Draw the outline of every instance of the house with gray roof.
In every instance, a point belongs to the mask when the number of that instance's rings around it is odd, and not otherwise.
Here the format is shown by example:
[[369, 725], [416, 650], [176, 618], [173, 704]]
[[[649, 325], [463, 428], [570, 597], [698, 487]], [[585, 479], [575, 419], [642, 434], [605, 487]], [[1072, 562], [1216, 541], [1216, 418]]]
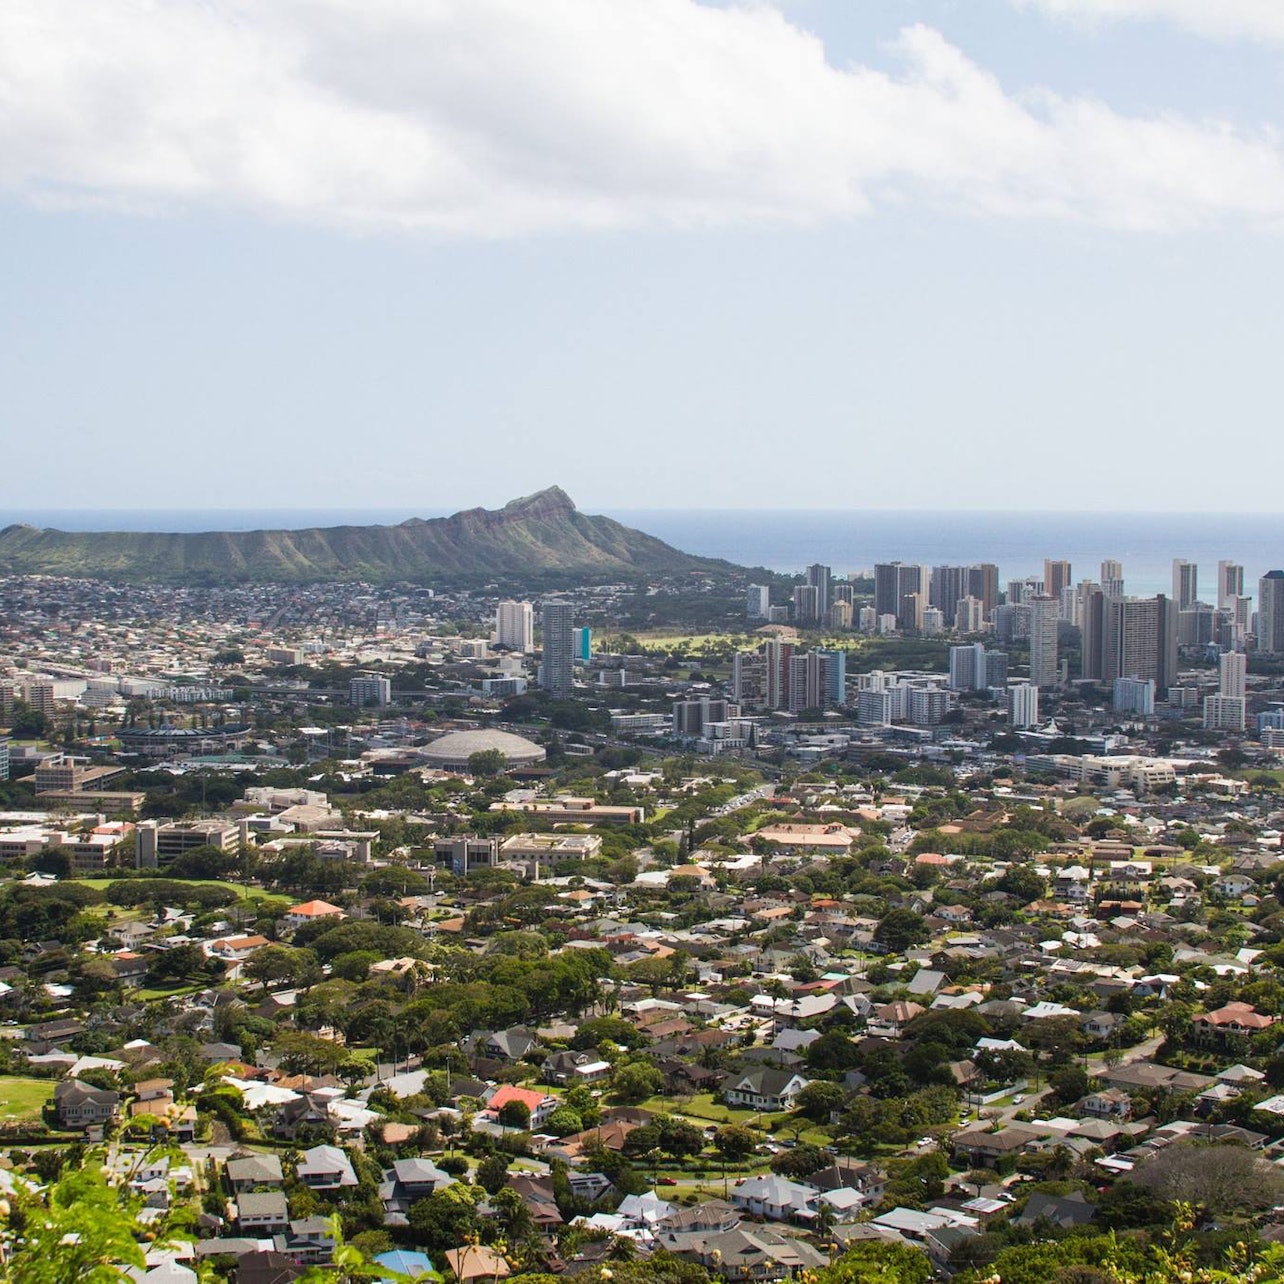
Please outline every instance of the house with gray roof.
[[331, 1145], [320, 1145], [303, 1152], [296, 1169], [298, 1179], [312, 1189], [329, 1190], [355, 1186], [359, 1184], [347, 1154], [341, 1148]]
[[235, 1221], [238, 1232], [243, 1235], [260, 1235], [284, 1232], [289, 1224], [289, 1212], [287, 1199], [283, 1191], [255, 1193], [251, 1192], [239, 1196], [235, 1203]]
[[723, 1090], [724, 1099], [729, 1106], [764, 1111], [780, 1112], [793, 1109], [798, 1095], [810, 1080], [795, 1072], [764, 1066], [730, 1077]]
[[732, 1204], [753, 1215], [776, 1221], [812, 1221], [816, 1215], [814, 1201], [818, 1193], [812, 1188], [773, 1173], [749, 1178], [737, 1183], [732, 1192]]
[[261, 1186], [278, 1187], [283, 1183], [283, 1172], [280, 1159], [276, 1154], [255, 1154], [227, 1160], [225, 1171], [226, 1177], [235, 1195]]

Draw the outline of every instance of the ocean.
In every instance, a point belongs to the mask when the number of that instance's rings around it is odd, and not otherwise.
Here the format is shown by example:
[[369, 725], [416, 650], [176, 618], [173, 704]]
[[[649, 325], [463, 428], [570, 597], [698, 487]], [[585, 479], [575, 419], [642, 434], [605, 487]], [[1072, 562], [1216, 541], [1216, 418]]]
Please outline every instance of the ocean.
[[[876, 562], [898, 560], [932, 565], [995, 562], [1002, 580], [1041, 574], [1045, 557], [1072, 562], [1073, 579], [1097, 578], [1103, 558], [1123, 562], [1126, 592], [1141, 595], [1172, 591], [1171, 560], [1180, 557], [1198, 564], [1200, 599], [1215, 602], [1217, 561], [1227, 559], [1245, 566], [1245, 591], [1255, 596], [1257, 579], [1268, 570], [1284, 566], [1284, 514], [989, 512], [650, 509], [608, 511], [608, 515], [689, 552], [792, 574], [817, 561], [839, 574], [868, 569]], [[0, 512], [0, 525], [16, 522], [74, 530], [186, 531], [273, 529], [395, 523], [411, 517], [444, 516], [446, 511], [376, 508], [347, 509], [107, 510], [11, 510]]]

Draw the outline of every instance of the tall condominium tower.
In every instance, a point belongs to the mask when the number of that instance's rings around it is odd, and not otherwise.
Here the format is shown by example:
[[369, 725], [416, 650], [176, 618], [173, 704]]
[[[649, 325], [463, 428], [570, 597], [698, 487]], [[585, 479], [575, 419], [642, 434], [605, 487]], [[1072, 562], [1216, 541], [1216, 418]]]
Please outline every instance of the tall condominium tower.
[[1223, 559], [1218, 564], [1218, 572], [1217, 605], [1219, 609], [1233, 609], [1233, 600], [1243, 596], [1244, 580], [1244, 566]]
[[1284, 571], [1276, 569], [1269, 572], [1259, 580], [1257, 644], [1260, 651], [1275, 654], [1284, 653]]
[[894, 562], [885, 564], [876, 564], [874, 570], [875, 575], [874, 605], [877, 616], [896, 615], [899, 628], [915, 628], [913, 604], [906, 600], [919, 593], [926, 595], [928, 585], [923, 568], [917, 565]]
[[1179, 611], [1189, 609], [1198, 599], [1198, 564], [1182, 559], [1174, 559], [1172, 564], [1173, 598]]
[[1219, 694], [1223, 696], [1243, 699], [1246, 695], [1247, 656], [1242, 652], [1228, 651], [1220, 655], [1219, 668]]
[[499, 602], [496, 613], [496, 645], [524, 652], [533, 650], [534, 617], [531, 602], [506, 600]]
[[1029, 603], [1031, 611], [1030, 628], [1030, 683], [1037, 687], [1049, 687], [1055, 685], [1058, 679], [1058, 631], [1059, 601], [1046, 594], [1033, 597]]
[[819, 586], [808, 584], [795, 585], [792, 592], [793, 617], [796, 622], [802, 624], [816, 623], [822, 619], [819, 603], [820, 599]]
[[982, 604], [983, 619], [988, 620], [998, 604], [999, 596], [999, 574], [997, 564], [981, 563], [969, 568], [967, 595], [979, 599]]
[[806, 569], [806, 585], [817, 589], [815, 616], [816, 620], [823, 620], [832, 601], [832, 571], [829, 566], [821, 564], [813, 564]]
[[969, 573], [970, 568], [963, 566], [937, 566], [932, 568], [929, 586], [929, 604], [951, 614], [956, 611], [958, 601], [968, 595]]
[[1069, 561], [1045, 559], [1044, 566], [1044, 593], [1060, 601], [1062, 590], [1070, 585], [1071, 581], [1072, 567]]
[[543, 657], [540, 673], [540, 686], [560, 699], [571, 695], [573, 684], [574, 642], [573, 603], [559, 599], [549, 599], [544, 601], [542, 608], [542, 647]]
[[1008, 708], [1010, 724], [1014, 728], [1020, 729], [1036, 727], [1038, 720], [1038, 687], [1032, 684], [1017, 684], [1008, 689]]
[[1102, 592], [1108, 597], [1122, 597], [1124, 592], [1123, 564], [1116, 559], [1106, 559], [1101, 563], [1100, 572], [1100, 580]]
[[1177, 668], [1177, 640], [1178, 613], [1175, 602], [1161, 594], [1151, 598], [1113, 598], [1104, 600], [1102, 613], [1101, 676], [1108, 680], [1123, 677], [1154, 680], [1160, 693], [1175, 682]]

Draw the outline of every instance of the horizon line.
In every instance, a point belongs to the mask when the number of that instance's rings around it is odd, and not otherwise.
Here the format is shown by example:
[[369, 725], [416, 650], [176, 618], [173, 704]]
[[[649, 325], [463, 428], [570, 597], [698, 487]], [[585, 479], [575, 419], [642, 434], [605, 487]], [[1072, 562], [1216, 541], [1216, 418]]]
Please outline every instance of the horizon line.
[[[1056, 516], [1156, 516], [1190, 518], [1217, 517], [1256, 518], [1284, 518], [1284, 514], [1271, 510], [1194, 510], [1175, 508], [1017, 508], [997, 510], [985, 507], [847, 507], [739, 506], [731, 507], [683, 505], [636, 506], [611, 504], [599, 507], [601, 512], [672, 513], [692, 512], [737, 514], [774, 513], [797, 515], [836, 514], [844, 515], [911, 514], [928, 516], [943, 513], [965, 514], [994, 518]], [[284, 507], [266, 504], [201, 508], [187, 506], [165, 507], [44, 507], [36, 505], [12, 509], [14, 513], [71, 514], [166, 514], [180, 512], [191, 514], [276, 513], [284, 515], [326, 512], [348, 512], [393, 513], [413, 510], [410, 504], [353, 504], [335, 505], [319, 503], [308, 507]], [[422, 511], [438, 516], [486, 508], [483, 503], [464, 507], [437, 510], [426, 506]], [[6, 507], [0, 507], [0, 522], [4, 519]], [[587, 512], [584, 508], [576, 503], [576, 511]]]

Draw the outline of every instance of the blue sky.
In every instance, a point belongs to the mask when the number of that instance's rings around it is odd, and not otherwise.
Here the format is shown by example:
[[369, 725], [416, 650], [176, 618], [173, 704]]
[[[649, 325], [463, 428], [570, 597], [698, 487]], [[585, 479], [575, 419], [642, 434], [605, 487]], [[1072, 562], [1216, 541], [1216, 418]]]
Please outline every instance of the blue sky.
[[1284, 145], [1279, 138], [1284, 7], [1278, 0], [800, 0], [744, 5], [664, 0], [284, 0], [267, 7], [229, 0], [15, 0], [0, 12], [0, 506], [11, 508], [471, 507], [561, 483], [583, 508], [738, 507], [1229, 510], [1270, 508], [1284, 448], [1276, 417], [1284, 211]]

